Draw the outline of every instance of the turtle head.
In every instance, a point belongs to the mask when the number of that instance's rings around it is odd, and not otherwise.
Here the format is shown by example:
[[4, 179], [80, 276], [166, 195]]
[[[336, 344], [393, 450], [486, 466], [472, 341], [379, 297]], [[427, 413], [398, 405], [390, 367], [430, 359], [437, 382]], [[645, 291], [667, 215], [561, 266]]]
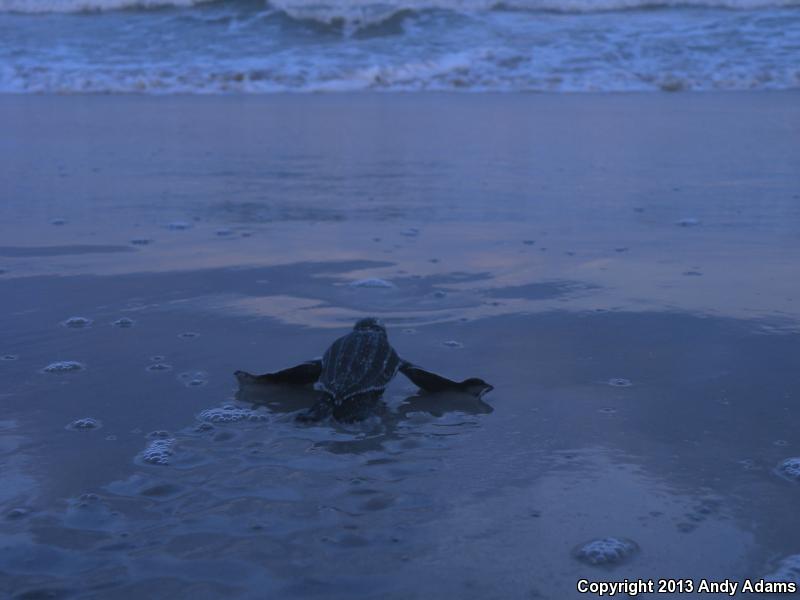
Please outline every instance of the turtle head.
[[358, 320], [354, 327], [354, 331], [367, 331], [380, 332], [386, 335], [386, 330], [384, 326], [381, 321], [374, 317], [371, 317]]
[[480, 399], [485, 394], [495, 389], [492, 385], [479, 378], [470, 378], [461, 382], [460, 385], [463, 391]]

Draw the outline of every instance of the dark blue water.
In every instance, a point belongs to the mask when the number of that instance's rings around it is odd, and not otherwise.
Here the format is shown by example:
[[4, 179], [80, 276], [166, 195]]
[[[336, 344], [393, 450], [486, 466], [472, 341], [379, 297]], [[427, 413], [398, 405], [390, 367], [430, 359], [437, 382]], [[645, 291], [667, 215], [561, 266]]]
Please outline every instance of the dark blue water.
[[0, 91], [26, 93], [125, 92], [159, 94], [178, 93], [264, 93], [288, 91], [419, 90], [502, 91], [650, 91], [789, 89], [800, 87], [800, 3], [796, 0], [697, 0], [682, 3], [641, 0], [530, 0], [499, 4], [482, 0], [433, 0], [322, 2], [303, 0], [200, 2], [183, 0], [0, 0]]

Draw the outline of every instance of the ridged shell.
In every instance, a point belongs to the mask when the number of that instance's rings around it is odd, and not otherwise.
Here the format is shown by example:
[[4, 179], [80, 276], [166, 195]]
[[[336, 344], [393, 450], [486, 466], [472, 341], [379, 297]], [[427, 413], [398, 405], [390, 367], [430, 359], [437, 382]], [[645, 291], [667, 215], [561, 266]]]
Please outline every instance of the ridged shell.
[[397, 372], [400, 361], [398, 356], [389, 343], [385, 332], [374, 330], [355, 330], [333, 342], [324, 355], [322, 361], [322, 371], [316, 387], [320, 390], [328, 393], [338, 402], [342, 402], [350, 397], [367, 392], [383, 390]]

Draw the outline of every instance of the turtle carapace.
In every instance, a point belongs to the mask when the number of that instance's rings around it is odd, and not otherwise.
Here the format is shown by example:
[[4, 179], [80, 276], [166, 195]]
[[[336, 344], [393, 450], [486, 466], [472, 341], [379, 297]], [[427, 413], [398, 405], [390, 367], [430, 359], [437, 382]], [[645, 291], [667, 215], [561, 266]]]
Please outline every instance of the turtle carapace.
[[425, 392], [457, 391], [479, 397], [492, 390], [493, 386], [478, 378], [472, 378], [457, 382], [420, 368], [400, 358], [389, 342], [385, 327], [376, 318], [366, 318], [358, 321], [351, 332], [335, 340], [320, 359], [309, 361], [287, 369], [257, 376], [241, 371], [234, 373], [241, 384], [259, 383], [312, 384], [323, 395], [311, 409], [297, 417], [302, 421], [315, 421], [330, 416], [342, 421], [355, 421], [367, 417], [382, 395], [386, 387], [399, 371]]

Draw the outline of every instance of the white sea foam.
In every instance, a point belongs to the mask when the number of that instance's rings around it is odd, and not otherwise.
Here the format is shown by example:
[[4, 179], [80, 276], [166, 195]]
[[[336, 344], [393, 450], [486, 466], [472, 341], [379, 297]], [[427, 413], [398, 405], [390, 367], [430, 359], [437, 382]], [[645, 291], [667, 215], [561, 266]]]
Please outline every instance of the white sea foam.
[[171, 230], [185, 230], [191, 228], [191, 224], [187, 222], [183, 221], [175, 221], [177, 222], [172, 222], [167, 225], [167, 228]]
[[118, 10], [149, 9], [171, 7], [189, 7], [210, 2], [214, 0], [0, 0], [0, 11], [31, 14], [62, 13], [99, 12]]
[[173, 448], [177, 440], [170, 438], [165, 439], [157, 439], [153, 441], [139, 454], [139, 458], [146, 463], [158, 465], [168, 465], [170, 461], [170, 457], [174, 454]]
[[89, 417], [77, 419], [68, 424], [66, 428], [70, 430], [81, 431], [86, 431], [98, 429], [102, 427], [102, 422], [96, 419]]
[[785, 478], [796, 482], [800, 482], [800, 457], [791, 457], [786, 459], [777, 466], [777, 473], [781, 476]]
[[199, 414], [197, 419], [210, 423], [231, 423], [241, 421], [260, 422], [269, 420], [269, 416], [264, 412], [245, 408], [241, 408], [231, 405], [226, 405], [221, 408], [206, 409]]
[[160, 372], [172, 370], [172, 366], [168, 364], [161, 362], [156, 362], [146, 367], [147, 370], [153, 372]]
[[[369, 0], [278, 0], [254, 12], [252, 2], [208, 2], [201, 8], [189, 0], [0, 0], [0, 27], [8, 34], [0, 37], [0, 92], [25, 93], [262, 94], [284, 92], [398, 91], [535, 91], [540, 92], [770, 90], [800, 89], [800, 66], [795, 58], [800, 41], [800, 0], [504, 0], [405, 0], [382, 4]], [[152, 11], [132, 19], [107, 14], [112, 8], [164, 6], [192, 6], [180, 11]], [[91, 11], [77, 18], [41, 15], [34, 20], [11, 12]], [[55, 49], [49, 40], [54, 27], [65, 32]], [[177, 231], [191, 227], [191, 222], [177, 221], [166, 226]]]
[[351, 29], [377, 25], [401, 14], [438, 10], [445, 10], [459, 13], [472, 14], [495, 10], [505, 10], [535, 12], [549, 12], [569, 14], [588, 14], [604, 12], [638, 10], [662, 8], [717, 8], [735, 10], [751, 10], [769, 8], [795, 7], [800, 5], [800, 0], [404, 0], [397, 2], [377, 2], [373, 0], [349, 0], [345, 2], [321, 2], [317, 0], [271, 0], [269, 4], [294, 19], [301, 20], [311, 20], [327, 24], [341, 24]]
[[360, 288], [382, 288], [386, 289], [395, 287], [395, 285], [390, 281], [378, 278], [368, 278], [354, 281], [349, 284], [351, 287]]
[[71, 328], [85, 328], [91, 326], [94, 320], [84, 317], [79, 316], [75, 316], [67, 319], [61, 323], [64, 327]]
[[85, 366], [80, 362], [69, 360], [65, 360], [63, 361], [56, 361], [43, 368], [44, 372], [51, 373], [64, 373], [80, 371], [85, 369]]
[[[750, 65], [738, 63], [735, 67], [715, 64], [697, 65], [683, 73], [663, 72], [663, 66], [651, 64], [630, 65], [630, 70], [599, 63], [576, 71], [551, 63], [534, 64], [529, 57], [515, 56], [499, 60], [484, 52], [467, 52], [398, 64], [377, 64], [370, 66], [320, 64], [300, 74], [292, 64], [277, 65], [272, 69], [252, 69], [244, 65], [229, 68], [209, 66], [207, 71], [188, 65], [177, 66], [173, 71], [144, 65], [133, 71], [90, 65], [61, 69], [56, 64], [4, 69], [0, 65], [0, 93], [112, 93], [135, 94], [267, 94], [284, 92], [423, 91], [480, 92], [487, 91], [569, 92], [712, 91], [747, 90], [783, 90], [800, 88], [800, 67], [792, 64], [762, 65], [756, 57]], [[522, 64], [526, 69], [508, 69], [506, 64]], [[570, 63], [569, 52], [564, 52], [563, 63]], [[575, 63], [585, 59], [575, 55]]]
[[574, 550], [574, 556], [583, 562], [594, 566], [601, 565], [609, 566], [623, 562], [639, 550], [639, 546], [633, 541], [625, 538], [607, 537], [590, 541]]
[[775, 571], [763, 577], [766, 581], [777, 582], [793, 582], [800, 586], [800, 554], [795, 554], [782, 559]]
[[[573, 13], [588, 13], [629, 10], [678, 7], [719, 8], [742, 10], [798, 6], [798, 0], [403, 0], [399, 2], [377, 2], [373, 0], [350, 0], [343, 2], [321, 2], [317, 0], [272, 0], [265, 3], [265, 8], [271, 7], [282, 11], [293, 18], [331, 23], [338, 21], [369, 23], [378, 22], [398, 13], [432, 10], [449, 10], [459, 12], [476, 12], [500, 9]], [[220, 0], [0, 0], [0, 12], [9, 12], [29, 14], [64, 13], [89, 13], [122, 10], [145, 10], [169, 8], [188, 8], [216, 2]]]

